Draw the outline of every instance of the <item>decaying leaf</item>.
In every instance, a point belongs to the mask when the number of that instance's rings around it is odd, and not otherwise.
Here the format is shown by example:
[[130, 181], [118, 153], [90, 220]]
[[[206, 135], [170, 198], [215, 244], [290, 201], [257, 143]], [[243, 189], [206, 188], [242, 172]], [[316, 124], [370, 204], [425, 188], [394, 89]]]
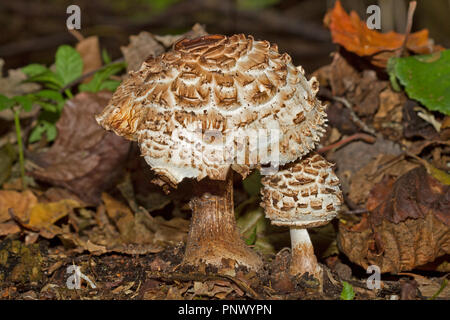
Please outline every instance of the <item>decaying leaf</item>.
[[143, 62], [150, 57], [155, 57], [161, 54], [172, 46], [177, 41], [183, 38], [193, 38], [207, 34], [202, 26], [196, 23], [191, 30], [184, 34], [179, 35], [159, 36], [143, 31], [137, 35], [132, 35], [130, 38], [130, 42], [128, 46], [122, 46], [121, 49], [127, 63], [127, 71], [134, 71], [138, 70]]
[[189, 221], [179, 218], [174, 218], [170, 220], [166, 220], [161, 217], [152, 217], [145, 209], [141, 208], [135, 213], [126, 205], [105, 193], [101, 196], [104, 204], [98, 207], [96, 219], [98, 225], [91, 231], [87, 232], [89, 240], [83, 239], [70, 233], [65, 233], [60, 236], [63, 240], [70, 242], [71, 244], [94, 253], [99, 254], [106, 252], [117, 252], [129, 254], [141, 254], [154, 253], [162, 251], [164, 246], [170, 244], [176, 244], [185, 240], [188, 232]]
[[83, 207], [85, 205], [73, 199], [66, 199], [55, 202], [38, 202], [37, 198], [32, 192], [28, 190], [21, 192], [5, 190], [0, 190], [0, 235], [5, 235], [20, 232], [20, 226], [25, 229], [32, 230], [44, 237], [49, 239], [62, 232], [61, 228], [54, 225], [57, 221], [66, 216], [74, 209]]
[[36, 179], [47, 182], [55, 186], [63, 187], [73, 192], [88, 204], [99, 204], [101, 193], [114, 185], [117, 180], [122, 174], [125, 161], [129, 148], [129, 142], [124, 139], [102, 129], [96, 122], [94, 116], [102, 110], [112, 96], [110, 92], [100, 92], [95, 94], [83, 92], [67, 102], [57, 123], [58, 137], [48, 151], [41, 153], [35, 153], [29, 156], [38, 167], [31, 173]]
[[387, 154], [395, 156], [400, 155], [402, 151], [399, 145], [389, 140], [381, 138], [378, 138], [374, 144], [370, 144], [360, 141], [356, 141], [346, 145], [330, 155], [329, 159], [336, 164], [336, 173], [338, 176], [341, 183], [344, 194], [349, 194], [350, 185], [355, 174], [369, 163], [377, 158], [381, 154]]
[[402, 157], [386, 154], [379, 154], [375, 159], [358, 171], [352, 176], [348, 198], [355, 204], [365, 204], [368, 197], [374, 185], [382, 180], [385, 176], [398, 177], [419, 165], [408, 161]]
[[145, 31], [141, 31], [138, 35], [134, 35], [130, 36], [130, 42], [128, 46], [122, 46], [121, 50], [125, 58], [127, 65], [127, 71], [137, 71], [145, 60], [151, 56], [155, 57], [156, 56], [163, 53], [165, 51], [163, 46], [157, 42], [152, 34]]
[[[340, 1], [336, 1], [335, 6], [325, 17], [325, 23], [330, 27], [333, 42], [339, 44], [349, 51], [363, 57], [369, 57], [372, 64], [382, 67], [386, 67], [388, 58], [395, 55], [402, 46], [404, 41], [405, 35], [393, 32], [383, 33], [368, 28], [365, 22], [361, 21], [356, 12], [352, 11], [349, 16], [343, 8]], [[428, 30], [424, 29], [410, 34], [407, 40], [406, 47], [410, 50], [416, 53], [431, 53], [442, 48], [434, 46], [428, 35]]]
[[396, 273], [418, 267], [433, 261], [438, 257], [450, 253], [450, 186], [444, 185], [429, 175], [422, 166], [409, 171], [394, 181], [385, 180], [377, 184], [372, 191], [368, 204], [370, 214], [356, 225], [346, 225], [341, 222], [338, 240], [341, 250], [354, 262], [365, 268], [373, 264], [379, 266], [382, 272], [389, 272]]
[[379, 80], [374, 70], [365, 70], [361, 72], [358, 72], [355, 67], [351, 65], [349, 61], [339, 53], [334, 53], [333, 58], [328, 75], [327, 75], [333, 96], [340, 97], [345, 97], [354, 107], [354, 111], [361, 116], [369, 116], [374, 114], [378, 109], [380, 100], [379, 98], [380, 92], [386, 88], [389, 82], [385, 81]]
[[[97, 36], [92, 36], [85, 38], [80, 41], [76, 45], [76, 49], [80, 54], [83, 61], [83, 75], [98, 69], [102, 66], [102, 62], [101, 57], [99, 40]], [[83, 83], [89, 82], [93, 76], [83, 79]]]
[[379, 98], [380, 103], [379, 108], [377, 112], [374, 116], [374, 128], [380, 131], [386, 136], [393, 140], [400, 140], [403, 136], [403, 125], [402, 127], [403, 114], [402, 112], [404, 103], [406, 102], [406, 98], [403, 93], [395, 92], [389, 86], [380, 93]]
[[9, 190], [0, 190], [0, 224], [7, 221], [12, 219], [8, 211], [9, 209], [13, 209], [16, 216], [23, 221], [28, 221], [30, 216], [31, 209], [37, 204], [37, 199], [35, 195], [29, 190], [22, 192], [13, 191]]
[[165, 48], [169, 48], [173, 45], [178, 41], [184, 38], [191, 39], [202, 36], [207, 35], [207, 33], [202, 25], [196, 23], [192, 28], [191, 30], [183, 34], [177, 35], [166, 35], [162, 36], [158, 35], [155, 35], [155, 37]]

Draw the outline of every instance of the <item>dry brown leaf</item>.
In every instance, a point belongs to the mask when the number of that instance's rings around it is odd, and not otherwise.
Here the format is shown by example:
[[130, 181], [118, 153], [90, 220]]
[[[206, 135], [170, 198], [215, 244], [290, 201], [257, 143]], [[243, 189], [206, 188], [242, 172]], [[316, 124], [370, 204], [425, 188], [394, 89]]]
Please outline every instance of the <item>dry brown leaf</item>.
[[17, 233], [21, 231], [21, 228], [13, 221], [6, 221], [8, 222], [0, 223], [0, 236], [4, 236], [6, 235], [13, 234]]
[[[386, 67], [387, 61], [390, 57], [395, 55], [402, 46], [404, 41], [405, 35], [394, 32], [381, 33], [375, 30], [369, 29], [365, 22], [361, 21], [356, 12], [352, 10], [349, 16], [343, 8], [340, 1], [336, 1], [335, 6], [325, 17], [325, 23], [330, 27], [333, 42], [339, 44], [349, 51], [364, 57], [370, 57], [371, 63], [380, 67]], [[432, 41], [428, 37], [428, 30], [424, 29], [410, 34], [407, 40], [406, 48], [416, 53], [424, 54], [433, 52], [443, 48], [434, 46]]]
[[[102, 66], [102, 61], [100, 49], [99, 40], [97, 36], [91, 36], [81, 40], [81, 41], [76, 44], [76, 49], [80, 54], [83, 61], [83, 75], [96, 70]], [[91, 76], [83, 79], [83, 84], [88, 82], [93, 78]]]
[[54, 143], [47, 152], [30, 154], [29, 158], [39, 167], [31, 173], [36, 179], [47, 182], [53, 185], [65, 188], [75, 193], [80, 199], [88, 204], [98, 204], [102, 192], [112, 187], [123, 173], [123, 169], [130, 145], [126, 140], [102, 129], [95, 120], [94, 115], [100, 112], [112, 97], [110, 92], [89, 93], [83, 92], [67, 102], [57, 123], [58, 135]]
[[161, 54], [172, 46], [177, 41], [184, 38], [188, 38], [189, 39], [208, 34], [200, 24], [195, 24], [191, 30], [181, 35], [170, 35], [162, 36], [154, 35], [148, 32], [143, 31], [137, 35], [130, 36], [130, 43], [126, 46], [122, 46], [121, 49], [127, 63], [127, 71], [137, 71], [145, 60], [151, 57], [155, 57]]
[[365, 204], [370, 192], [375, 184], [382, 181], [383, 177], [388, 176], [398, 177], [419, 165], [394, 155], [384, 154], [379, 154], [376, 158], [361, 169], [352, 176], [350, 185], [349, 198], [354, 204]]
[[158, 35], [155, 35], [156, 40], [158, 40], [165, 48], [169, 48], [173, 46], [176, 42], [184, 38], [189, 39], [191, 39], [202, 36], [207, 35], [207, 33], [203, 27], [203, 26], [197, 23], [192, 27], [192, 29], [184, 34], [176, 35], [166, 35], [162, 36]]
[[161, 54], [165, 51], [163, 46], [157, 42], [152, 34], [145, 31], [141, 31], [138, 35], [134, 35], [130, 36], [130, 42], [128, 46], [122, 46], [121, 50], [125, 58], [127, 65], [127, 71], [137, 71], [145, 60], [151, 56], [155, 57]]
[[8, 211], [11, 207], [13, 209], [14, 215], [22, 221], [28, 221], [30, 216], [31, 208], [37, 204], [37, 199], [35, 195], [29, 190], [22, 192], [13, 191], [7, 190], [0, 190], [0, 223], [7, 221], [11, 219], [11, 217]]
[[70, 211], [76, 208], [80, 208], [84, 206], [84, 205], [74, 200], [70, 199], [67, 199], [56, 202], [50, 203], [39, 203], [33, 206], [31, 209], [29, 221], [27, 222], [26, 226], [32, 229], [40, 229], [49, 228], [53, 224], [62, 218], [69, 214]]
[[[375, 208], [369, 213], [368, 222], [358, 228], [340, 223], [338, 240], [341, 250], [348, 256], [351, 261], [360, 265], [365, 268], [372, 264], [379, 266], [382, 272], [389, 272], [396, 273], [406, 270], [410, 270], [428, 263], [443, 255], [450, 253], [450, 186], [444, 185], [429, 175], [422, 166], [409, 171], [392, 183], [383, 182], [376, 185], [372, 193], [373, 199], [368, 201], [369, 209]], [[381, 189], [389, 189], [377, 191]]]

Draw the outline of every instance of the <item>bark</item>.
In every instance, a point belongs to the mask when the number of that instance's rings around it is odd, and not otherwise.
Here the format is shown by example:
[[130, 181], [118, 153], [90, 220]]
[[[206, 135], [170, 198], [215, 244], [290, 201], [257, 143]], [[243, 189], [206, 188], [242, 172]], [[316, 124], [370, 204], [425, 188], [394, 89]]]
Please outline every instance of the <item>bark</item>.
[[210, 264], [224, 269], [238, 265], [242, 265], [254, 270], [259, 270], [262, 266], [262, 261], [256, 252], [246, 246], [245, 242], [241, 239], [234, 216], [232, 171], [230, 170], [226, 181], [219, 181], [204, 179], [198, 183], [195, 192], [196, 196], [191, 200], [190, 204], [192, 211], [192, 216], [190, 229], [187, 241], [185, 255], [183, 263], [189, 265]]

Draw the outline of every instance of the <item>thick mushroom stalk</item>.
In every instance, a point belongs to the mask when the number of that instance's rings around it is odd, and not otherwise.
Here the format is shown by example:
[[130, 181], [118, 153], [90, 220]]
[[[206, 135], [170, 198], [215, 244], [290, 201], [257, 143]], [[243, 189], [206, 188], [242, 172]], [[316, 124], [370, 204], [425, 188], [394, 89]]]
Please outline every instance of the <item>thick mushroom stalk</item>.
[[197, 196], [192, 199], [190, 203], [192, 214], [191, 226], [189, 231], [183, 263], [189, 265], [211, 264], [222, 269], [229, 267], [233, 268], [237, 265], [242, 265], [254, 270], [259, 270], [262, 266], [262, 261], [258, 254], [251, 249], [247, 247], [241, 237], [235, 221], [233, 199], [232, 171], [230, 170], [226, 182], [206, 179], [201, 181], [195, 191]]
[[262, 178], [263, 187], [262, 191], [263, 201], [261, 205], [265, 208], [266, 216], [272, 220], [271, 224], [289, 226], [290, 230], [292, 249], [290, 272], [295, 275], [307, 273], [322, 281], [322, 272], [315, 256], [313, 247], [308, 233], [307, 228], [320, 226], [326, 224], [335, 217], [343, 201], [338, 179], [332, 170], [332, 164], [328, 162], [318, 154], [312, 153], [300, 161], [289, 165], [275, 174]]

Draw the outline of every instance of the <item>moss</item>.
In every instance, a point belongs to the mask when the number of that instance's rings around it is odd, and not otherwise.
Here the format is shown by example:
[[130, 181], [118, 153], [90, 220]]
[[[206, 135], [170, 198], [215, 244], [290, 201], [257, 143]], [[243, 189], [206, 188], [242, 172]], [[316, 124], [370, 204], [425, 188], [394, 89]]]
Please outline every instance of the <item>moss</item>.
[[42, 270], [41, 266], [43, 259], [38, 244], [33, 244], [28, 246], [19, 241], [13, 240], [15, 241], [5, 241], [0, 248], [0, 280], [8, 280], [25, 284], [25, 283], [38, 282], [42, 279]]

